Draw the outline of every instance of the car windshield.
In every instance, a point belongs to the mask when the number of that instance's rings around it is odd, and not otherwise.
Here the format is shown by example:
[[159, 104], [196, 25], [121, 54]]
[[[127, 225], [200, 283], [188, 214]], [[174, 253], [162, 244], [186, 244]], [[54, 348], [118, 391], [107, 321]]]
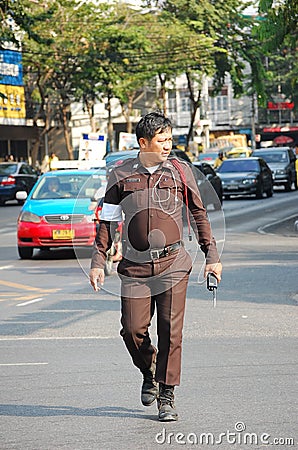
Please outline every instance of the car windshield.
[[83, 198], [91, 198], [95, 195], [97, 191], [102, 185], [102, 181], [99, 174], [93, 174], [88, 173], [84, 174], [73, 174], [48, 176], [42, 177], [32, 195], [32, 199], [39, 200], [44, 199]]
[[218, 172], [222, 173], [237, 172], [258, 172], [259, 170], [259, 165], [257, 160], [251, 159], [240, 160], [236, 159], [228, 159], [230, 160], [225, 160], [221, 165], [218, 170]]
[[8, 175], [12, 173], [15, 173], [17, 169], [17, 164], [0, 164], [0, 175]]
[[267, 163], [273, 163], [286, 162], [287, 160], [287, 152], [283, 151], [276, 151], [272, 152], [258, 152], [258, 156], [263, 158]]
[[227, 154], [227, 157], [230, 158], [238, 158], [243, 157], [243, 158], [248, 156], [246, 151], [234, 151], [236, 152], [231, 152]]
[[112, 164], [118, 160], [123, 160], [131, 158], [136, 158], [139, 152], [139, 150], [131, 150], [127, 152], [122, 151], [109, 153], [105, 158], [107, 166]]

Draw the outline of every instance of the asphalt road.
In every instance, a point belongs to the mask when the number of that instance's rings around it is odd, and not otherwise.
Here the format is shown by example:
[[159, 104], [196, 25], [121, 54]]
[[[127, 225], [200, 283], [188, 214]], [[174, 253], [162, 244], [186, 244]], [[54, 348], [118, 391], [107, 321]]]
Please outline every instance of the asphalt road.
[[[0, 209], [0, 365], [1, 377], [0, 410], [0, 450], [69, 450], [186, 448], [245, 449], [273, 448], [278, 449], [298, 449], [298, 427], [297, 420], [298, 392], [297, 235], [291, 230], [291, 222], [297, 213], [298, 192], [285, 193], [277, 192], [272, 199], [254, 200], [233, 200], [224, 202], [224, 218], [211, 210], [210, 215], [221, 250], [224, 269], [223, 281], [219, 287], [217, 307], [213, 308], [210, 294], [199, 276], [203, 260], [194, 243], [187, 244], [194, 260], [194, 268], [190, 279], [184, 333], [182, 384], [176, 390], [176, 404], [180, 417], [177, 423], [161, 424], [156, 419], [156, 406], [142, 407], [139, 398], [141, 375], [133, 366], [119, 335], [119, 283], [116, 275], [107, 278], [104, 288], [100, 293], [93, 293], [86, 278], [91, 253], [81, 252], [77, 256], [71, 251], [37, 253], [31, 261], [18, 260], [15, 245], [15, 223], [19, 206], [8, 205]], [[157, 340], [154, 321], [152, 327], [153, 340]]]

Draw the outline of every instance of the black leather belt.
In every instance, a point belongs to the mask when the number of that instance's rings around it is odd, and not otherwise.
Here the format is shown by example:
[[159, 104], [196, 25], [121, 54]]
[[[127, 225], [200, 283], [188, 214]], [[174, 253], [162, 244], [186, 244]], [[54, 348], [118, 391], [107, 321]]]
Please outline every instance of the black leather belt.
[[169, 255], [177, 250], [181, 247], [182, 243], [181, 241], [175, 243], [165, 247], [161, 249], [153, 249], [149, 250], [149, 253], [152, 260], [155, 260]]
[[127, 247], [124, 257], [129, 260], [139, 263], [142, 262], [146, 262], [155, 261], [159, 259], [169, 255], [178, 250], [183, 245], [183, 241], [179, 241], [162, 248], [157, 248], [143, 251], [139, 251], [135, 250], [128, 246]]

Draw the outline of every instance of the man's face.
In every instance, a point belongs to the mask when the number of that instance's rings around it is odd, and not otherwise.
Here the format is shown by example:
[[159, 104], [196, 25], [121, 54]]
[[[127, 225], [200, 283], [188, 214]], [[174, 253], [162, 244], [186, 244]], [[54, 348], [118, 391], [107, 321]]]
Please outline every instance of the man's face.
[[172, 148], [172, 132], [170, 128], [161, 133], [157, 132], [151, 141], [145, 138], [140, 138], [140, 145], [141, 157], [142, 153], [147, 163], [158, 164], [166, 160], [168, 157]]
[[50, 180], [49, 185], [49, 190], [54, 192], [58, 191], [59, 187], [59, 185], [57, 181], [55, 180]]

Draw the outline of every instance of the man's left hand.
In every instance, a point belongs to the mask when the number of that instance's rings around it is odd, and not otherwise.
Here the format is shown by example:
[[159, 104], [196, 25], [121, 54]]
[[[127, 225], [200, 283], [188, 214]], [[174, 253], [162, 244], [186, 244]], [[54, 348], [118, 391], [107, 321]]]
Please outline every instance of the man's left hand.
[[221, 279], [222, 270], [222, 266], [221, 262], [217, 262], [219, 263], [210, 264], [206, 264], [204, 274], [204, 278], [207, 278], [208, 273], [210, 273], [214, 274], [217, 279], [218, 283], [220, 283]]

